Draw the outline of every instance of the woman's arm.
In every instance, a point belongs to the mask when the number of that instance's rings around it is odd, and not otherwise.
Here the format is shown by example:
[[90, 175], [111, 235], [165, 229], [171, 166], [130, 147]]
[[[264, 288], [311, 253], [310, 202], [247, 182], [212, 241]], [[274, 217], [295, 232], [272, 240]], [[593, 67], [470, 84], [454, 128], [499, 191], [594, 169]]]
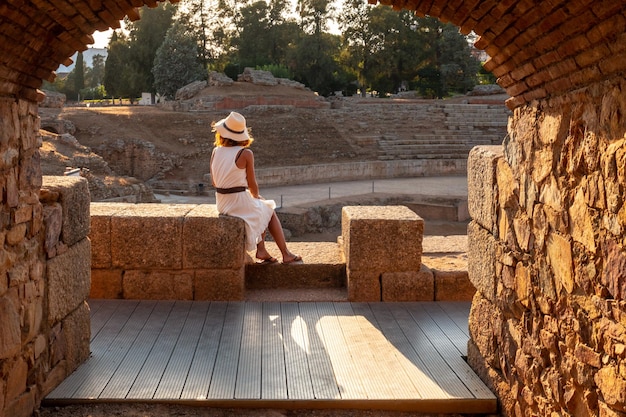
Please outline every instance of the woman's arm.
[[261, 198], [259, 191], [258, 185], [256, 179], [254, 167], [254, 157], [253, 153], [249, 148], [244, 149], [239, 158], [236, 162], [236, 165], [241, 169], [246, 169], [246, 177], [248, 185], [249, 190], [253, 197], [257, 198]]

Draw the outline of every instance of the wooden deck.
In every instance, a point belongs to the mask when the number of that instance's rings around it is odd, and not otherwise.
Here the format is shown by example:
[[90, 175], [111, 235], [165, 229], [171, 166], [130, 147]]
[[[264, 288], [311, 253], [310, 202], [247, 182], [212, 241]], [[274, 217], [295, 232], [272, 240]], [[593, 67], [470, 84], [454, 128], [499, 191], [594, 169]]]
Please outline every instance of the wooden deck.
[[92, 318], [91, 357], [44, 400], [44, 405], [119, 401], [180, 403], [216, 407], [335, 408], [379, 409], [447, 413], [493, 413], [497, 410], [496, 398], [475, 374], [464, 360], [468, 338], [467, 321], [470, 303], [464, 302], [369, 303], [325, 302], [211, 302], [91, 300]]

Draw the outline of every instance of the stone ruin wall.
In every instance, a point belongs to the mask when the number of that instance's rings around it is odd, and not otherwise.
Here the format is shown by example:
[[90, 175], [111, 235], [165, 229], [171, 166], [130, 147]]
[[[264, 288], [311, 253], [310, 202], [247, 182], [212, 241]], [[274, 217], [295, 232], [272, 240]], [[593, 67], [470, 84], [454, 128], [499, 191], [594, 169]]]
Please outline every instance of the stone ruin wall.
[[[2, 153], [0, 182], [3, 196], [1, 211], [3, 249], [0, 253], [2, 276], [6, 278], [0, 281], [0, 313], [2, 320], [0, 331], [0, 416], [29, 417], [43, 397], [89, 356], [89, 310], [85, 302], [89, 289], [89, 242], [87, 238], [88, 225], [80, 230], [69, 231], [62, 221], [72, 216], [76, 219], [76, 213], [67, 213], [67, 204], [60, 201], [62, 193], [51, 192], [48, 203], [42, 204], [39, 198], [42, 181], [38, 150], [40, 140], [38, 135], [39, 123], [37, 104], [31, 101], [0, 98], [0, 148]], [[71, 282], [72, 294], [65, 293], [64, 285]]]
[[469, 362], [500, 396], [503, 414], [510, 416], [548, 416], [561, 415], [618, 417], [626, 415], [626, 207], [624, 200], [626, 186], [626, 79], [619, 77], [555, 98], [532, 102], [515, 110], [509, 124], [510, 137], [502, 147], [475, 148], [468, 159], [469, 209], [473, 220], [469, 227], [469, 276], [477, 289], [470, 317]]

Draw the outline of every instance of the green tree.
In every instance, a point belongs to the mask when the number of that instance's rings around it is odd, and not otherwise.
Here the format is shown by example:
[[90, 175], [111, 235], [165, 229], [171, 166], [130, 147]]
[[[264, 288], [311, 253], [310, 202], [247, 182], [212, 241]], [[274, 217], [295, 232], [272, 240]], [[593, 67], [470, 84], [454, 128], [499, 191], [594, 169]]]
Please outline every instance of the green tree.
[[133, 89], [130, 83], [130, 74], [132, 70], [129, 63], [130, 49], [129, 42], [126, 36], [122, 33], [115, 31], [112, 35], [109, 45], [107, 58], [105, 62], [104, 85], [107, 92], [113, 99], [120, 98], [124, 96], [128, 97]]
[[178, 89], [192, 82], [206, 78], [206, 72], [199, 60], [196, 39], [180, 21], [173, 24], [168, 31], [164, 41], [157, 51], [154, 63], [153, 71], [155, 82], [155, 86], [156, 92], [169, 98], [173, 98]]
[[73, 72], [74, 72], [74, 76], [73, 80], [75, 97], [80, 101], [80, 96], [79, 92], [85, 87], [85, 67], [84, 58], [82, 52], [78, 52], [77, 58]]

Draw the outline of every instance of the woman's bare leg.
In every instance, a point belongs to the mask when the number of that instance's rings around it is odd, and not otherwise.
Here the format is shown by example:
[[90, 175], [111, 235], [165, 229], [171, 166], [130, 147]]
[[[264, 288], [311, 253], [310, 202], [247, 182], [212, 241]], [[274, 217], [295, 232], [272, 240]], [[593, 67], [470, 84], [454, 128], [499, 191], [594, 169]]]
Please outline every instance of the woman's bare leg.
[[262, 235], [262, 237], [261, 241], [257, 244], [256, 255], [257, 259], [264, 260], [268, 260], [272, 258], [272, 257], [266, 249], [265, 244], [265, 231]]
[[275, 212], [274, 212], [268, 226], [268, 229], [273, 238], [282, 254], [283, 262], [290, 262], [294, 260], [299, 255], [294, 254], [288, 250], [282, 226]]

